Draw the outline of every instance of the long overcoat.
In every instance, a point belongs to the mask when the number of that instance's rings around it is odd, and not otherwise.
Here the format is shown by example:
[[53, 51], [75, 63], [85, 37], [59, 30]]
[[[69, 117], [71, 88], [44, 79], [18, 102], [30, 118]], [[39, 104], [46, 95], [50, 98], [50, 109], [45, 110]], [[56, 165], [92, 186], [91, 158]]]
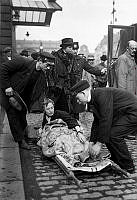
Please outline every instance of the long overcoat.
[[130, 92], [136, 95], [137, 95], [137, 63], [136, 65], [134, 57], [131, 56], [128, 52], [127, 50], [124, 54], [123, 54], [118, 58], [116, 72], [117, 76], [118, 88], [121, 88]]
[[109, 87], [111, 88], [96, 88], [95, 90], [91, 90], [91, 100], [88, 105], [89, 109], [92, 109], [94, 115], [94, 119], [92, 129], [92, 135], [94, 139], [103, 143], [109, 143], [109, 142], [111, 135], [111, 129], [113, 126], [113, 132], [115, 132], [115, 127], [117, 128], [117, 132], [121, 133], [120, 132], [122, 127], [126, 127], [129, 129], [130, 126], [131, 130], [137, 130], [137, 99], [135, 95], [131, 94], [131, 93], [121, 89], [115, 88]]
[[[19, 56], [17, 56], [13, 58], [13, 59], [2, 64], [1, 63], [0, 70], [0, 104], [6, 109], [8, 109], [9, 105], [9, 101], [7, 96], [5, 94], [5, 89], [11, 87], [20, 94], [23, 99], [27, 105], [28, 105], [35, 85], [39, 79], [44, 81], [44, 73], [41, 71], [37, 71], [36, 68], [36, 62], [33, 60]], [[42, 85], [41, 83], [41, 87], [38, 89], [42, 91], [42, 88], [44, 84]]]
[[[82, 79], [83, 70], [84, 70], [91, 74], [97, 75], [101, 75], [101, 71], [100, 69], [96, 69], [96, 68], [90, 65], [89, 64], [86, 60], [86, 59], [79, 57], [81, 56], [76, 55], [74, 58], [73, 66], [71, 71], [70, 74], [70, 86], [72, 87]], [[75, 113], [80, 113], [84, 111], [85, 110], [85, 106], [78, 104], [75, 98], [72, 98], [72, 105], [73, 109], [72, 112]]]

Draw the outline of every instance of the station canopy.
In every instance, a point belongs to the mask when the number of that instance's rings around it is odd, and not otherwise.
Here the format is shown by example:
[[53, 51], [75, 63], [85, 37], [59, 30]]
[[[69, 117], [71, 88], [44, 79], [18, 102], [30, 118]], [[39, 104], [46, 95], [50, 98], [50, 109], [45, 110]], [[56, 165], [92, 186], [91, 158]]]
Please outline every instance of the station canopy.
[[12, 0], [12, 21], [14, 25], [39, 26], [50, 26], [52, 15], [55, 11], [62, 11], [62, 7], [58, 4], [57, 5], [56, 0], [41, 0], [37, 1], [33, 0]]

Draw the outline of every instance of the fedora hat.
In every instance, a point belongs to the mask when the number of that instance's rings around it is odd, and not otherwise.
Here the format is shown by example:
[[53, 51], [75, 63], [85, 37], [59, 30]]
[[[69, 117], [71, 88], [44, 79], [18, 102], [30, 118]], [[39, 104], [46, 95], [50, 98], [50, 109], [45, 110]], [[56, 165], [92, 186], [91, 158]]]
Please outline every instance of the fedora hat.
[[60, 48], [61, 47], [67, 46], [65, 47], [69, 46], [72, 46], [73, 48], [73, 39], [71, 38], [65, 38], [63, 39], [62, 40], [62, 44], [60, 44]]

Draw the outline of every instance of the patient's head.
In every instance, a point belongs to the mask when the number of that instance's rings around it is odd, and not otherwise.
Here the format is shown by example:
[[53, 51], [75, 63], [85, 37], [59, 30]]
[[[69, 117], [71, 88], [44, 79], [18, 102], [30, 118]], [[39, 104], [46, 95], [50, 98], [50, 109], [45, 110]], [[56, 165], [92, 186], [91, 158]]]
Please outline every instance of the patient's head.
[[50, 117], [54, 114], [54, 101], [48, 98], [44, 98], [44, 103], [43, 101], [44, 106], [44, 110], [47, 116]]

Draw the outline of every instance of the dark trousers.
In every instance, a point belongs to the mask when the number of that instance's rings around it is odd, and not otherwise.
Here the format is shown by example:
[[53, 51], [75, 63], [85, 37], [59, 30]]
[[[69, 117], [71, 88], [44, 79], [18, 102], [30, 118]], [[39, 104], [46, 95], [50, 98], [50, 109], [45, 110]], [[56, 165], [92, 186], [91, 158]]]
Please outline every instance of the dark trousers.
[[15, 142], [18, 142], [22, 140], [23, 138], [24, 140], [25, 128], [27, 127], [26, 112], [22, 111], [20, 111], [22, 112], [18, 111], [12, 107], [10, 106], [8, 110], [6, 110], [7, 115], [9, 123], [9, 124], [13, 138], [14, 138]]
[[128, 168], [133, 167], [133, 161], [127, 146], [126, 142], [124, 138], [129, 134], [135, 134], [137, 130], [137, 117], [131, 115], [126, 115], [122, 117], [112, 126], [110, 136], [110, 140], [108, 144], [106, 144], [107, 147], [111, 154], [113, 160], [122, 168]]
[[[137, 130], [137, 117], [135, 116], [126, 115], [121, 117], [114, 123], [113, 124], [110, 133], [109, 143], [105, 143], [109, 151], [110, 151], [112, 160], [116, 163], [122, 168], [129, 169], [127, 168], [133, 167], [133, 161], [130, 153], [128, 149], [128, 147], [124, 138], [129, 134], [135, 134]], [[91, 141], [93, 141], [92, 136], [90, 137]]]

